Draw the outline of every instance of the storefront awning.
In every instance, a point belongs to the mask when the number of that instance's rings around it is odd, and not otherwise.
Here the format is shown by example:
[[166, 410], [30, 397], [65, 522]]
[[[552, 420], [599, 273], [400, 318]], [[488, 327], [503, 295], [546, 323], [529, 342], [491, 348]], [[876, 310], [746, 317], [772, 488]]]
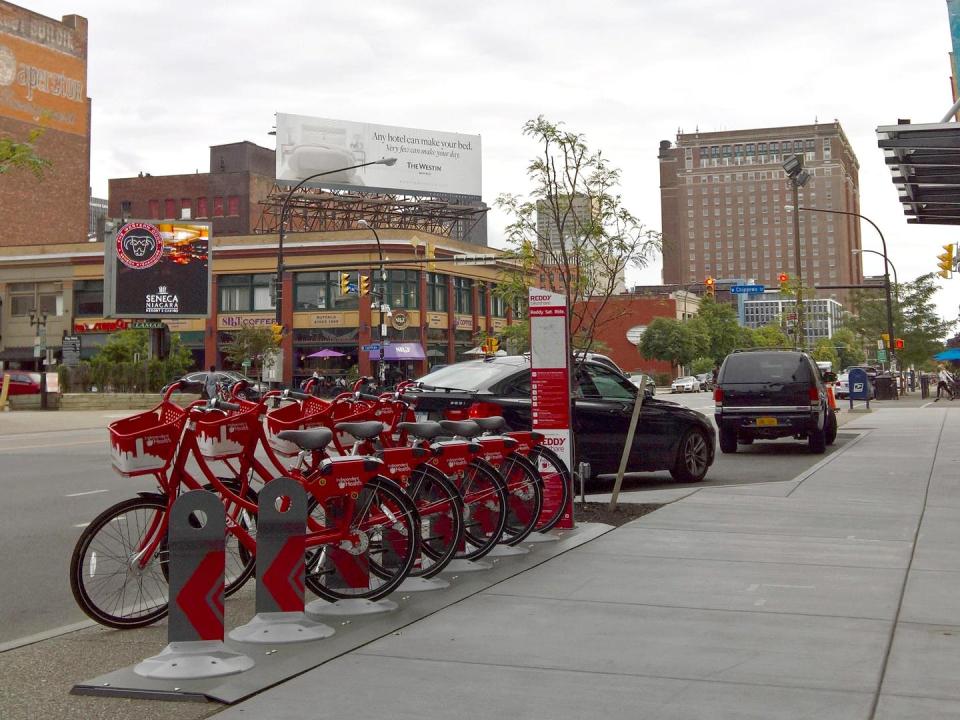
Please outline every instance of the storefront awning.
[[33, 346], [21, 347], [14, 346], [5, 348], [0, 351], [0, 361], [31, 361], [35, 359]]
[[900, 123], [902, 124], [877, 127], [878, 145], [882, 149], [908, 223], [921, 224], [960, 224], [960, 126], [957, 122], [921, 124]]
[[[426, 359], [426, 355], [421, 344], [414, 342], [407, 342], [403, 343], [391, 343], [384, 346], [384, 360], [389, 361], [413, 361]], [[368, 352], [370, 360], [379, 360], [379, 350], [373, 350]]]

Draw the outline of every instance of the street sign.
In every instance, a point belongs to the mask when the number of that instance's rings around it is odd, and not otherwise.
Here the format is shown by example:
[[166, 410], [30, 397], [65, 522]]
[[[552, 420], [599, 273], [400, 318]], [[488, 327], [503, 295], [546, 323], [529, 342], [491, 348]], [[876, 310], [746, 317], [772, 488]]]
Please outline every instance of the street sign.
[[380, 349], [380, 344], [370, 344], [362, 346], [362, 351], [366, 352], [377, 351]]
[[884, 349], [878, 349], [877, 353], [877, 357], [878, 361], [882, 363], [887, 362], [887, 351]]
[[71, 367], [79, 365], [81, 352], [81, 337], [78, 335], [64, 335], [62, 341], [62, 359], [65, 366]]
[[734, 294], [755, 294], [762, 293], [766, 290], [764, 285], [734, 285], [730, 287], [729, 291]]

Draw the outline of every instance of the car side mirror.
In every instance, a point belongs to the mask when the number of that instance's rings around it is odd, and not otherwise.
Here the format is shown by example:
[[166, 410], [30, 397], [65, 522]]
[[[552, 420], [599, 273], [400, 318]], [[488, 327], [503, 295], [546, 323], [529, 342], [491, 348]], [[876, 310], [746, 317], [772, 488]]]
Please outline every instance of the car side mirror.
[[823, 378], [824, 382], [836, 382], [837, 378], [836, 373], [828, 371], [823, 373]]

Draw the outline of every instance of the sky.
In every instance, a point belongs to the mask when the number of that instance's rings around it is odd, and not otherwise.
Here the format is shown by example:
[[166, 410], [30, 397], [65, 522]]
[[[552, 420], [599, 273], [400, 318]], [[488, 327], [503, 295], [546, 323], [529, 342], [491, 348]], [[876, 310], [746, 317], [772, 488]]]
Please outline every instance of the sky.
[[[759, 0], [609, 0], [577, 1], [486, 0], [475, 2], [369, 0], [358, 3], [164, 0], [21, 0], [23, 6], [53, 18], [75, 13], [89, 19], [88, 95], [92, 98], [91, 182], [94, 194], [106, 198], [108, 178], [206, 171], [211, 145], [247, 140], [271, 148], [275, 112], [482, 135], [483, 199], [490, 205], [501, 192], [524, 193], [531, 187], [525, 168], [538, 149], [520, 132], [525, 121], [542, 115], [580, 134], [622, 171], [622, 203], [651, 228], [660, 229], [658, 144], [679, 132], [729, 130], [839, 120], [860, 162], [861, 211], [882, 229], [901, 282], [934, 270], [942, 245], [960, 239], [953, 227], [907, 225], [874, 130], [906, 117], [916, 123], [939, 122], [950, 107], [949, 28], [945, 0], [801, 0], [788, 4]], [[943, 317], [957, 319], [960, 277], [942, 281], [937, 303]], [[628, 284], [660, 282], [660, 259], [628, 274]], [[501, 247], [505, 216], [494, 208], [489, 215], [489, 244]], [[868, 255], [863, 263], [866, 275], [882, 274], [882, 258]], [[864, 223], [863, 247], [880, 250], [879, 236]]]

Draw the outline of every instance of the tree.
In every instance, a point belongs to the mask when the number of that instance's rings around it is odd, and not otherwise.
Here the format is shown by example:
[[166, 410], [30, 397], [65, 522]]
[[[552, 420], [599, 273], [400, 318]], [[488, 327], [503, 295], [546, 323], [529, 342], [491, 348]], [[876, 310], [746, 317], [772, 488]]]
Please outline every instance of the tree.
[[231, 340], [225, 345], [224, 350], [226, 356], [234, 366], [242, 367], [244, 362], [248, 361], [251, 366], [251, 375], [259, 377], [265, 362], [277, 354], [280, 344], [280, 338], [277, 332], [271, 327], [245, 325], [231, 332]]
[[[893, 299], [900, 298], [893, 306], [893, 318], [896, 337], [903, 339], [905, 348], [896, 352], [901, 366], [915, 365], [920, 366], [930, 365], [932, 356], [942, 349], [944, 340], [955, 325], [957, 321], [945, 321], [937, 314], [933, 299], [939, 288], [934, 279], [934, 274], [930, 273], [898, 286], [893, 294]], [[883, 293], [871, 290], [857, 293], [853, 297], [851, 317], [848, 324], [860, 338], [865, 347], [875, 347], [876, 343], [887, 330], [886, 302]]]
[[553, 123], [541, 116], [524, 124], [523, 134], [539, 144], [540, 154], [527, 166], [527, 175], [533, 186], [528, 195], [501, 194], [495, 203], [512, 219], [504, 231], [514, 259], [512, 267], [502, 272], [496, 292], [524, 316], [528, 288], [544, 277], [543, 285], [567, 296], [569, 335], [580, 350], [591, 351], [598, 329], [622, 315], [608, 307], [609, 298], [620, 289], [620, 281], [627, 266], [645, 267], [660, 247], [660, 234], [644, 226], [623, 204], [619, 191], [620, 171], [612, 166], [600, 151], [590, 150], [583, 135], [564, 130], [562, 123]]
[[831, 369], [835, 370], [839, 369], [840, 359], [832, 339], [828, 338], [820, 338], [815, 345], [812, 354], [813, 359], [817, 361], [829, 361], [831, 364]]
[[838, 369], [843, 369], [858, 365], [862, 365], [865, 361], [865, 355], [861, 343], [850, 328], [840, 328], [834, 332], [832, 339], [833, 344], [838, 354], [839, 362]]
[[754, 347], [785, 348], [792, 347], [792, 343], [779, 325], [769, 324], [753, 330]]
[[701, 356], [694, 359], [691, 365], [691, 373], [697, 375], [711, 372], [715, 366], [713, 358]]
[[736, 312], [730, 305], [719, 303], [709, 297], [703, 297], [697, 315], [687, 323], [706, 336], [708, 345], [705, 355], [713, 359], [714, 363], [719, 364], [735, 348], [753, 347], [754, 343], [752, 331], [740, 325]]
[[44, 132], [44, 128], [39, 128], [29, 131], [27, 142], [18, 142], [9, 136], [0, 137], [0, 174], [5, 174], [13, 169], [27, 169], [33, 172], [38, 178], [42, 177], [44, 169], [50, 165], [49, 161], [41, 157], [37, 153], [35, 144]]
[[640, 354], [645, 358], [670, 362], [672, 367], [689, 364], [697, 357], [701, 356], [707, 346], [707, 339], [693, 323], [681, 323], [674, 319], [660, 317], [653, 320], [644, 332], [638, 347]]

